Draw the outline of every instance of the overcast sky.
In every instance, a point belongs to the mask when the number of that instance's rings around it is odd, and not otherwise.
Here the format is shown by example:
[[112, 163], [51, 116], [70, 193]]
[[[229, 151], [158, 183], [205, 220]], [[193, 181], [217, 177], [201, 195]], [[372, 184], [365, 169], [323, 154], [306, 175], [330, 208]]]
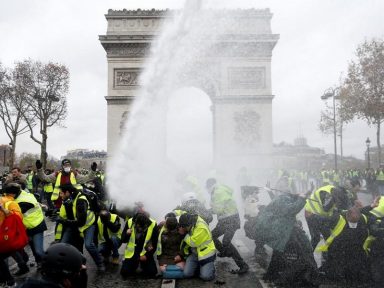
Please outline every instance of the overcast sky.
[[[324, 104], [320, 99], [325, 89], [338, 83], [341, 74], [346, 72], [349, 61], [354, 58], [354, 53], [358, 44], [367, 39], [384, 37], [384, 0], [298, 0], [294, 1], [202, 0], [206, 6], [232, 8], [269, 8], [273, 14], [272, 23], [272, 33], [280, 34], [280, 38], [273, 52], [272, 65], [272, 90], [275, 97], [273, 101], [273, 130], [274, 144], [283, 141], [292, 142], [295, 137], [302, 135], [306, 137], [309, 145], [324, 148], [328, 153], [333, 151], [333, 136], [324, 136], [318, 129], [320, 111]], [[107, 109], [105, 97], [107, 92], [107, 66], [106, 55], [97, 37], [106, 33], [107, 22], [104, 16], [109, 9], [119, 9], [181, 8], [183, 0], [113, 0], [68, 0], [64, 1], [42, 0], [14, 0], [0, 2], [0, 61], [6, 66], [12, 66], [15, 61], [20, 61], [29, 57], [35, 60], [59, 62], [68, 66], [71, 74], [70, 89], [68, 96], [68, 115], [65, 125], [66, 129], [56, 128], [49, 130], [48, 147], [49, 154], [59, 157], [71, 149], [83, 148], [106, 150]], [[369, 136], [375, 144], [375, 131], [362, 123], [357, 123], [346, 127], [344, 142], [344, 154], [363, 158], [365, 139]], [[18, 139], [17, 153], [26, 152], [39, 153], [39, 146], [25, 136]], [[0, 143], [9, 143], [2, 125], [0, 127]]]

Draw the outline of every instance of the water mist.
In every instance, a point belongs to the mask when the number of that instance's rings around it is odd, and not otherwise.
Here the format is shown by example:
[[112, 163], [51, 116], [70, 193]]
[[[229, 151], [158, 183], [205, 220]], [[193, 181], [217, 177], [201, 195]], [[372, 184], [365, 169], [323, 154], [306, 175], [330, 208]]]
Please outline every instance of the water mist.
[[[146, 209], [154, 219], [160, 220], [168, 212], [180, 203], [180, 178], [190, 174], [199, 177], [202, 191], [204, 192], [204, 184], [212, 168], [212, 157], [208, 157], [207, 151], [195, 151], [193, 155], [182, 157], [169, 157], [175, 148], [179, 154], [185, 147], [178, 143], [169, 143], [167, 117], [169, 109], [170, 98], [182, 94], [192, 98], [199, 93], [196, 89], [185, 89], [185, 87], [198, 87], [210, 82], [204, 72], [211, 68], [206, 56], [214, 54], [219, 49], [233, 49], [229, 46], [218, 47], [217, 42], [220, 35], [226, 34], [226, 29], [234, 29], [233, 25], [218, 25], [213, 10], [203, 10], [200, 1], [192, 0], [186, 2], [184, 9], [180, 11], [173, 11], [171, 16], [162, 27], [162, 32], [151, 47], [151, 57], [147, 58], [146, 68], [141, 75], [140, 82], [141, 89], [132, 106], [125, 128], [125, 132], [108, 166], [108, 187], [111, 197], [116, 200], [118, 207], [133, 206], [135, 202], [142, 201]], [[212, 134], [199, 137], [189, 137], [188, 145], [198, 147], [203, 142], [212, 145]], [[187, 123], [180, 133], [190, 133]], [[204, 102], [203, 109], [209, 109], [209, 100]], [[207, 124], [212, 126], [212, 117]], [[227, 179], [226, 184], [233, 180]], [[196, 110], [197, 115], [202, 111]]]

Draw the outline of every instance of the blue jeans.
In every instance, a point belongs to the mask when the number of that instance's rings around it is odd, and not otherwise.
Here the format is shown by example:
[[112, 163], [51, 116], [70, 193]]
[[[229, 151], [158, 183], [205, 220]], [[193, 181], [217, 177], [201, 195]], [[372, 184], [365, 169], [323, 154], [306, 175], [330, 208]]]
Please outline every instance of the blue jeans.
[[35, 234], [34, 235], [29, 237], [29, 244], [33, 252], [34, 258], [35, 256], [36, 263], [40, 263], [44, 254], [44, 233], [42, 232]]
[[92, 225], [83, 232], [84, 236], [84, 244], [86, 249], [93, 259], [96, 265], [98, 266], [102, 264], [102, 260], [100, 256], [96, 245], [94, 242], [94, 237], [96, 230], [96, 226], [94, 225]]
[[109, 257], [112, 250], [112, 257], [115, 258], [119, 257], [119, 253], [118, 250], [121, 245], [121, 241], [118, 237], [114, 236], [113, 235], [110, 239], [110, 241], [104, 242], [99, 244], [99, 252], [105, 257]]
[[198, 258], [196, 254], [190, 254], [186, 260], [186, 263], [184, 269], [184, 277], [186, 278], [190, 278], [194, 277], [199, 271], [199, 278], [205, 281], [210, 281], [214, 279], [215, 277], [215, 270], [214, 261], [209, 262], [202, 265], [199, 264]]

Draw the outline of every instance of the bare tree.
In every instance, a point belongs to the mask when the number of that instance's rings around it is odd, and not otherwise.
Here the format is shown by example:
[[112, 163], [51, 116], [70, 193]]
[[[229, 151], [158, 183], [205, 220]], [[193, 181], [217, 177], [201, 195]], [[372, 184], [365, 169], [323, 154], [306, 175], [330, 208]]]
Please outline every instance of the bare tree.
[[12, 71], [5, 68], [0, 64], [0, 117], [4, 125], [6, 133], [10, 140], [11, 153], [10, 155], [9, 166], [12, 167], [14, 166], [15, 155], [17, 140], [17, 136], [22, 134], [28, 132], [28, 125], [23, 121], [23, 117], [24, 113], [28, 110], [28, 104], [24, 100], [24, 93], [23, 88], [16, 85], [14, 80]]
[[[45, 64], [38, 61], [32, 61], [31, 59], [16, 63], [15, 73], [18, 84], [25, 88], [27, 92], [25, 99], [29, 106], [29, 110], [23, 115], [29, 127], [31, 139], [40, 145], [40, 157], [44, 168], [46, 167], [47, 157], [47, 149], [48, 129], [56, 125], [62, 126], [67, 114], [67, 102], [66, 97], [69, 87], [69, 72], [66, 66], [56, 63], [49, 62]], [[33, 126], [37, 126], [41, 137], [35, 136]]]
[[383, 40], [378, 40], [374, 39], [370, 41], [366, 41], [359, 46], [356, 51], [357, 60], [350, 63], [347, 77], [345, 81], [345, 92], [341, 98], [343, 108], [348, 113], [352, 113], [359, 119], [365, 120], [368, 124], [376, 126], [376, 136], [378, 151], [378, 160], [381, 164], [381, 145], [380, 141], [381, 125], [384, 120], [384, 44]]

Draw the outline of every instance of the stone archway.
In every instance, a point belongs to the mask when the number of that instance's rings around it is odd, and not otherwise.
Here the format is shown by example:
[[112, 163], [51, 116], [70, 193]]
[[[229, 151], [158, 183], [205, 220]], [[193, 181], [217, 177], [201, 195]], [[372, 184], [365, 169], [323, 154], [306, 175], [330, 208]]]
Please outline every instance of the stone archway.
[[[232, 161], [236, 160], [239, 165], [251, 161], [265, 161], [270, 156], [272, 148], [272, 106], [271, 67], [272, 51], [279, 38], [277, 34], [272, 34], [270, 22], [272, 15], [268, 9], [259, 10], [253, 9], [244, 10], [225, 10], [216, 12], [217, 21], [224, 21], [228, 13], [236, 16], [237, 21], [232, 31], [227, 35], [220, 35], [217, 45], [223, 47], [227, 45], [231, 47], [223, 55], [212, 50], [205, 60], [211, 64], [207, 70], [207, 65], [201, 68], [203, 76], [195, 78], [194, 82], [190, 83], [187, 77], [181, 81], [183, 86], [192, 86], [197, 87], [206, 92], [212, 99], [214, 157], [216, 164], [219, 160]], [[159, 27], [173, 15], [167, 10], [124, 10], [119, 11], [111, 10], [105, 15], [108, 22], [108, 27], [106, 35], [100, 35], [99, 39], [107, 54], [108, 68], [108, 93], [106, 97], [108, 109], [108, 151], [109, 155], [113, 154], [114, 146], [119, 136], [122, 119], [128, 116], [131, 104], [137, 95], [140, 87], [137, 80], [144, 67], [145, 60], [149, 55], [149, 49], [154, 40], [159, 33]]]

